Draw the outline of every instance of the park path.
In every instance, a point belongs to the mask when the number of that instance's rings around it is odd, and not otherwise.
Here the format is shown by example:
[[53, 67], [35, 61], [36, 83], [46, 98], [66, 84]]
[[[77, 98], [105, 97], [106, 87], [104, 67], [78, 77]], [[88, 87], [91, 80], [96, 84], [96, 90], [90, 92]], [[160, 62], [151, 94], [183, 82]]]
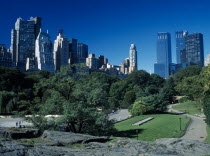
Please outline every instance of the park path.
[[[180, 138], [184, 139], [193, 140], [197, 140], [203, 142], [206, 138], [207, 136], [206, 125], [207, 127], [206, 123], [205, 123], [203, 118], [197, 117], [191, 115], [185, 114], [181, 114], [179, 115], [185, 116], [191, 118], [191, 122], [188, 127], [184, 136]], [[169, 105], [168, 110], [169, 112], [176, 113], [183, 113], [176, 110], [172, 109], [172, 106], [174, 105]]]
[[129, 118], [130, 117], [130, 113], [129, 113], [128, 109], [120, 109], [115, 112], [111, 113], [108, 115], [109, 119], [109, 120], [113, 119], [117, 121], [118, 122]]

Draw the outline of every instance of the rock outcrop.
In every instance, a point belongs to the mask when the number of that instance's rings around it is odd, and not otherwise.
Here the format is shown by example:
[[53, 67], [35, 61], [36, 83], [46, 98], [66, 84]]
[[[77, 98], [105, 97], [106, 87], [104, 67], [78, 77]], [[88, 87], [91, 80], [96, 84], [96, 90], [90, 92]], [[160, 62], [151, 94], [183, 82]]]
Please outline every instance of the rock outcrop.
[[108, 142], [104, 142], [108, 137], [98, 137], [87, 135], [78, 134], [63, 132], [49, 131], [45, 131], [40, 138], [40, 142], [29, 145], [12, 141], [2, 140], [0, 144], [0, 155], [19, 156], [73, 156], [127, 156], [201, 156], [210, 154], [210, 144], [204, 143], [198, 141], [194, 141], [175, 138], [163, 139], [159, 139], [154, 142], [139, 141], [126, 138], [116, 138]]

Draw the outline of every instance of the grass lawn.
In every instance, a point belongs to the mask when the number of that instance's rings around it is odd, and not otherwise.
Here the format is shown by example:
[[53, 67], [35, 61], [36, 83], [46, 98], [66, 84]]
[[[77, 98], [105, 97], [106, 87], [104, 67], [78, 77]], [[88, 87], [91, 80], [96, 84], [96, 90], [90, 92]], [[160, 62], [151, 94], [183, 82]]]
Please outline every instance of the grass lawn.
[[[137, 139], [137, 133], [138, 135], [138, 140], [149, 141], [154, 141], [155, 139], [162, 138], [170, 138], [174, 137], [176, 138], [181, 137], [184, 133], [187, 126], [187, 123], [191, 120], [187, 118], [182, 116], [167, 114], [156, 114], [154, 115], [147, 115], [137, 116], [132, 118], [115, 124], [115, 127], [118, 131], [116, 135], [116, 136], [123, 137], [127, 137], [135, 139]], [[139, 126], [132, 126], [131, 124], [148, 117], [154, 117], [154, 119], [150, 121]], [[181, 123], [182, 131], [180, 131], [180, 119], [178, 118], [181, 118]]]
[[207, 133], [208, 135], [205, 141], [206, 142], [210, 144], [210, 126], [207, 125]]
[[179, 111], [184, 112], [185, 112], [192, 115], [197, 114], [198, 114], [202, 113], [200, 109], [200, 105], [193, 101], [186, 101], [188, 102], [181, 103], [174, 106], [172, 108]]

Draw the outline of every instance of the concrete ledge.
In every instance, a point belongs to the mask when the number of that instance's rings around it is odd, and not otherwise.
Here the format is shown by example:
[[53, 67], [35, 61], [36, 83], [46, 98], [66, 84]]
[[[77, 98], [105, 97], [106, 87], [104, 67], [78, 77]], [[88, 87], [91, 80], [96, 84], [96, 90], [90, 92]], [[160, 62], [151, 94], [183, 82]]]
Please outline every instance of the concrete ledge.
[[155, 118], [153, 117], [149, 117], [145, 119], [144, 119], [132, 124], [133, 125], [141, 125]]

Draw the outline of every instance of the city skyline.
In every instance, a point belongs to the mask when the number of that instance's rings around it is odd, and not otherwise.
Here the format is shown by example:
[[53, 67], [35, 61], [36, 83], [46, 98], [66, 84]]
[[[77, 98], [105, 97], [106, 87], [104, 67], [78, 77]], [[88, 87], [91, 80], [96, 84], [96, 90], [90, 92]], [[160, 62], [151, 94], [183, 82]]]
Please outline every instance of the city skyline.
[[[168, 32], [171, 34], [172, 44], [172, 55], [173, 63], [176, 63], [175, 31], [187, 30], [190, 33], [198, 32], [204, 34], [204, 56], [205, 58], [210, 51], [210, 31], [207, 29], [210, 27], [210, 23], [206, 20], [210, 15], [206, 9], [209, 3], [208, 1], [191, 1], [190, 8], [188, 6], [188, 1], [175, 1], [168, 2], [164, 0], [157, 1], [151, 0], [147, 1], [126, 1], [102, 1], [91, 0], [87, 2], [83, 0], [75, 1], [71, 1], [61, 0], [59, 4], [54, 4], [48, 0], [42, 1], [38, 0], [38, 1], [31, 0], [31, 1], [22, 0], [18, 1], [11, 0], [9, 1], [3, 0], [1, 4], [3, 4], [2, 12], [7, 12], [9, 13], [0, 15], [1, 19], [0, 23], [1, 27], [0, 32], [0, 44], [6, 44], [8, 49], [10, 45], [10, 33], [16, 20], [20, 15], [24, 20], [28, 20], [31, 16], [35, 17], [37, 16], [43, 18], [43, 31], [49, 30], [49, 33], [53, 42], [56, 38], [58, 29], [63, 28], [65, 35], [69, 38], [75, 38], [88, 45], [89, 49], [89, 53], [93, 53], [97, 55], [103, 55], [109, 59], [110, 64], [120, 65], [127, 56], [129, 50], [130, 44], [134, 43], [138, 48], [138, 69], [142, 69], [148, 72], [153, 72], [153, 67], [156, 60], [156, 36], [158, 32]], [[179, 6], [179, 2], [182, 2], [182, 7], [179, 8], [179, 13], [175, 8]], [[181, 12], [187, 8], [189, 11]], [[34, 9], [30, 9], [32, 4]], [[198, 11], [194, 12], [195, 7]], [[150, 12], [151, 8], [154, 12]], [[63, 10], [60, 14], [59, 10]]]

